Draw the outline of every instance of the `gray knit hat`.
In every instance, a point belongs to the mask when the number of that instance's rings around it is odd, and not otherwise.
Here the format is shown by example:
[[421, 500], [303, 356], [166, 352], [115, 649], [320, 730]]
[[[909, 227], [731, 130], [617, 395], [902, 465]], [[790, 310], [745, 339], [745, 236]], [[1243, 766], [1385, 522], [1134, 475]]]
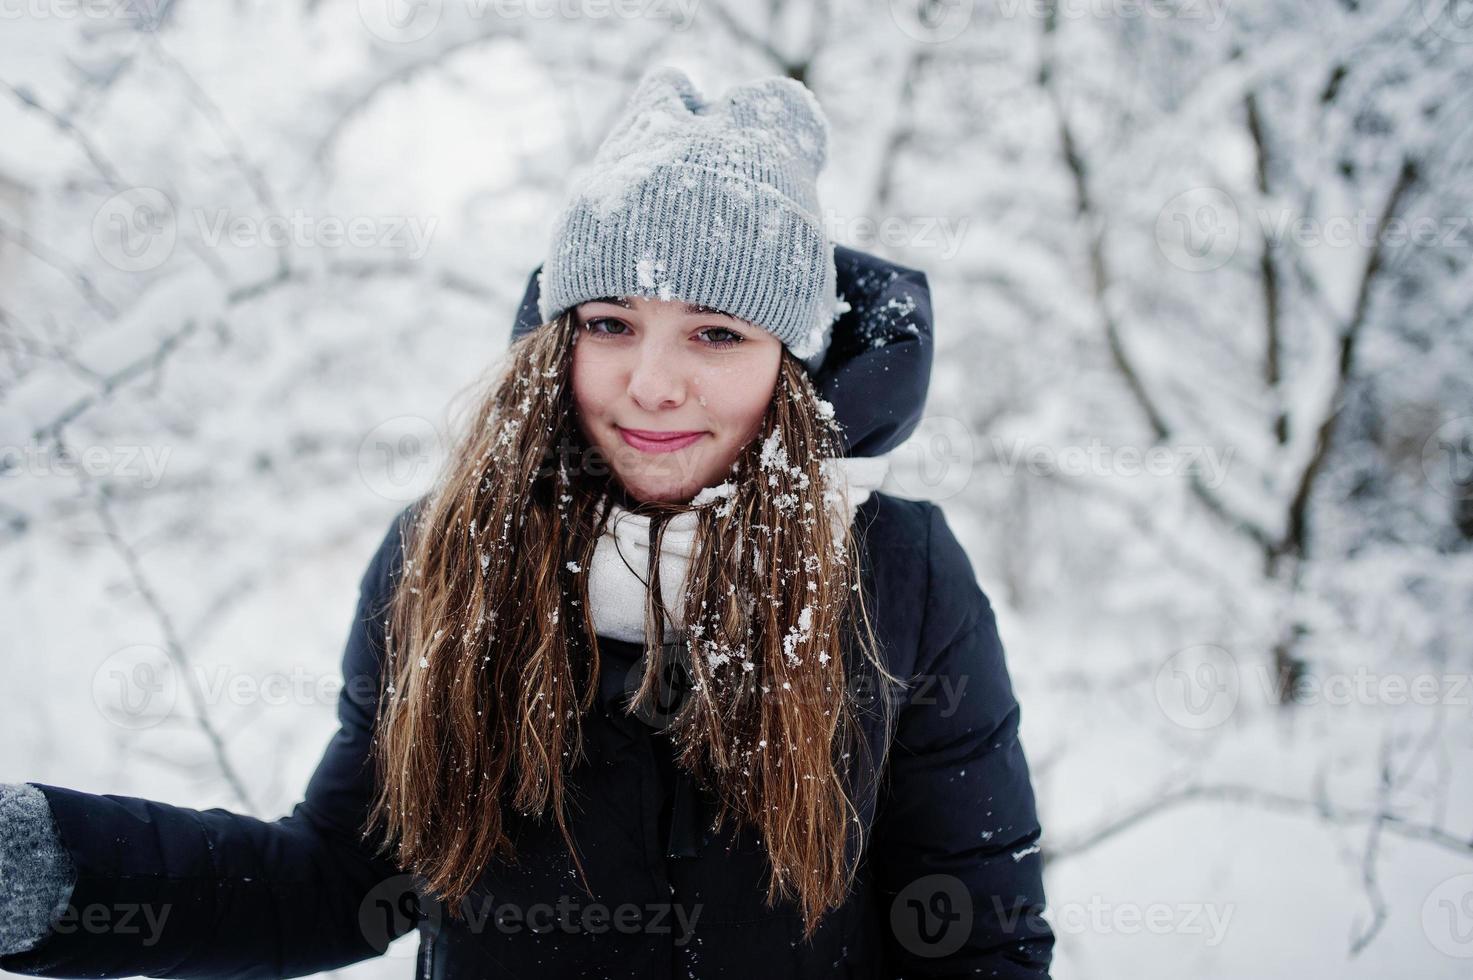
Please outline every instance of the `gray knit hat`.
[[660, 66], [647, 72], [587, 168], [574, 179], [567, 204], [555, 220], [539, 283], [539, 313], [545, 323], [574, 305], [599, 297], [632, 295], [685, 301], [714, 308], [766, 328], [814, 371], [823, 358], [836, 312], [834, 253], [820, 215], [815, 182], [827, 156], [828, 122], [814, 95], [799, 81], [776, 75], [732, 87], [715, 103], [705, 101], [682, 70]]

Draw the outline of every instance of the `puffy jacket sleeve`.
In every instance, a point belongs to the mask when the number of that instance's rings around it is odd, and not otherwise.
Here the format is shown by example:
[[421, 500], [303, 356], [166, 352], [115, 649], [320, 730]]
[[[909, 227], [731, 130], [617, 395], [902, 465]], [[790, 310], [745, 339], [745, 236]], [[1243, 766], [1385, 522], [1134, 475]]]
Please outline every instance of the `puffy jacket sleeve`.
[[896, 975], [907, 977], [1047, 978], [1055, 936], [1046, 920], [1039, 824], [1028, 767], [1019, 737], [1021, 709], [1014, 696], [991, 604], [977, 584], [968, 558], [937, 507], [930, 506], [926, 599], [915, 671], [910, 687], [900, 694], [887, 783], [879, 803], [869, 854], [890, 926], [887, 938]]
[[369, 749], [383, 654], [384, 610], [412, 505], [397, 515], [363, 576], [342, 664], [344, 683], [337, 702], [339, 727], [311, 778], [303, 799], [289, 815], [271, 822], [219, 809], [196, 810], [135, 797], [91, 794], [48, 784], [33, 784], [44, 793], [77, 876], [66, 913], [49, 923], [50, 930], [32, 949], [0, 957], [0, 969], [14, 973], [62, 977], [293, 977], [336, 968], [383, 953], [389, 941], [414, 927], [412, 882], [391, 863], [372, 854], [380, 836], [361, 843], [359, 832], [371, 799], [373, 778]]

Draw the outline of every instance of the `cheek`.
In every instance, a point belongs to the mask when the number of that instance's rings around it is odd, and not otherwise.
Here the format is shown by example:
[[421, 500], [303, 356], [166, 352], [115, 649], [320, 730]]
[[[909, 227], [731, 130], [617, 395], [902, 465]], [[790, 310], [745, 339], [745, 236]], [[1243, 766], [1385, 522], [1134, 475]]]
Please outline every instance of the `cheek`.
[[758, 397], [745, 399], [742, 404], [736, 407], [735, 416], [743, 430], [749, 433], [755, 430], [760, 423], [770, 403], [771, 395], [770, 391]]
[[586, 349], [582, 344], [574, 348], [570, 373], [573, 398], [580, 420], [596, 419], [602, 415], [610, 401], [606, 378], [608, 372], [600, 369], [593, 359], [585, 354]]
[[777, 364], [764, 365], [759, 369], [751, 369], [738, 372], [721, 372], [703, 379], [699, 387], [706, 400], [705, 410], [713, 417], [718, 419], [731, 433], [746, 436], [756, 430], [770, 405], [777, 375]]

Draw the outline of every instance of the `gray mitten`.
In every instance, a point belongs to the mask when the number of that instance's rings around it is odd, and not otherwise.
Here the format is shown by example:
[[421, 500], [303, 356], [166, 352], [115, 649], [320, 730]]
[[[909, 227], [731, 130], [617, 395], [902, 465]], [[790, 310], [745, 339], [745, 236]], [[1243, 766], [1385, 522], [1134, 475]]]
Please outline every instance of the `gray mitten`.
[[71, 859], [60, 839], [45, 795], [31, 784], [0, 784], [0, 955], [28, 951], [50, 932], [50, 923], [64, 911], [71, 897], [76, 875]]

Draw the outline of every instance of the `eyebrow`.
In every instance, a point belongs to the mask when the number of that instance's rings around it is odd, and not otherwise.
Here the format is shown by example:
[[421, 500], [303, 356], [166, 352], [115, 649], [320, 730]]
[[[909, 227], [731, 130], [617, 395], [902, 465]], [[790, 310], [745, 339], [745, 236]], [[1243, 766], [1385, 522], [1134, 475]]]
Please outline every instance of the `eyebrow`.
[[[689, 303], [685, 303], [682, 308], [685, 313], [695, 315], [704, 315], [711, 314], [731, 317], [735, 319], [742, 319], [724, 311], [712, 307]], [[633, 311], [632, 305], [622, 297], [599, 297], [588, 301], [591, 302], [607, 303], [620, 306]]]

